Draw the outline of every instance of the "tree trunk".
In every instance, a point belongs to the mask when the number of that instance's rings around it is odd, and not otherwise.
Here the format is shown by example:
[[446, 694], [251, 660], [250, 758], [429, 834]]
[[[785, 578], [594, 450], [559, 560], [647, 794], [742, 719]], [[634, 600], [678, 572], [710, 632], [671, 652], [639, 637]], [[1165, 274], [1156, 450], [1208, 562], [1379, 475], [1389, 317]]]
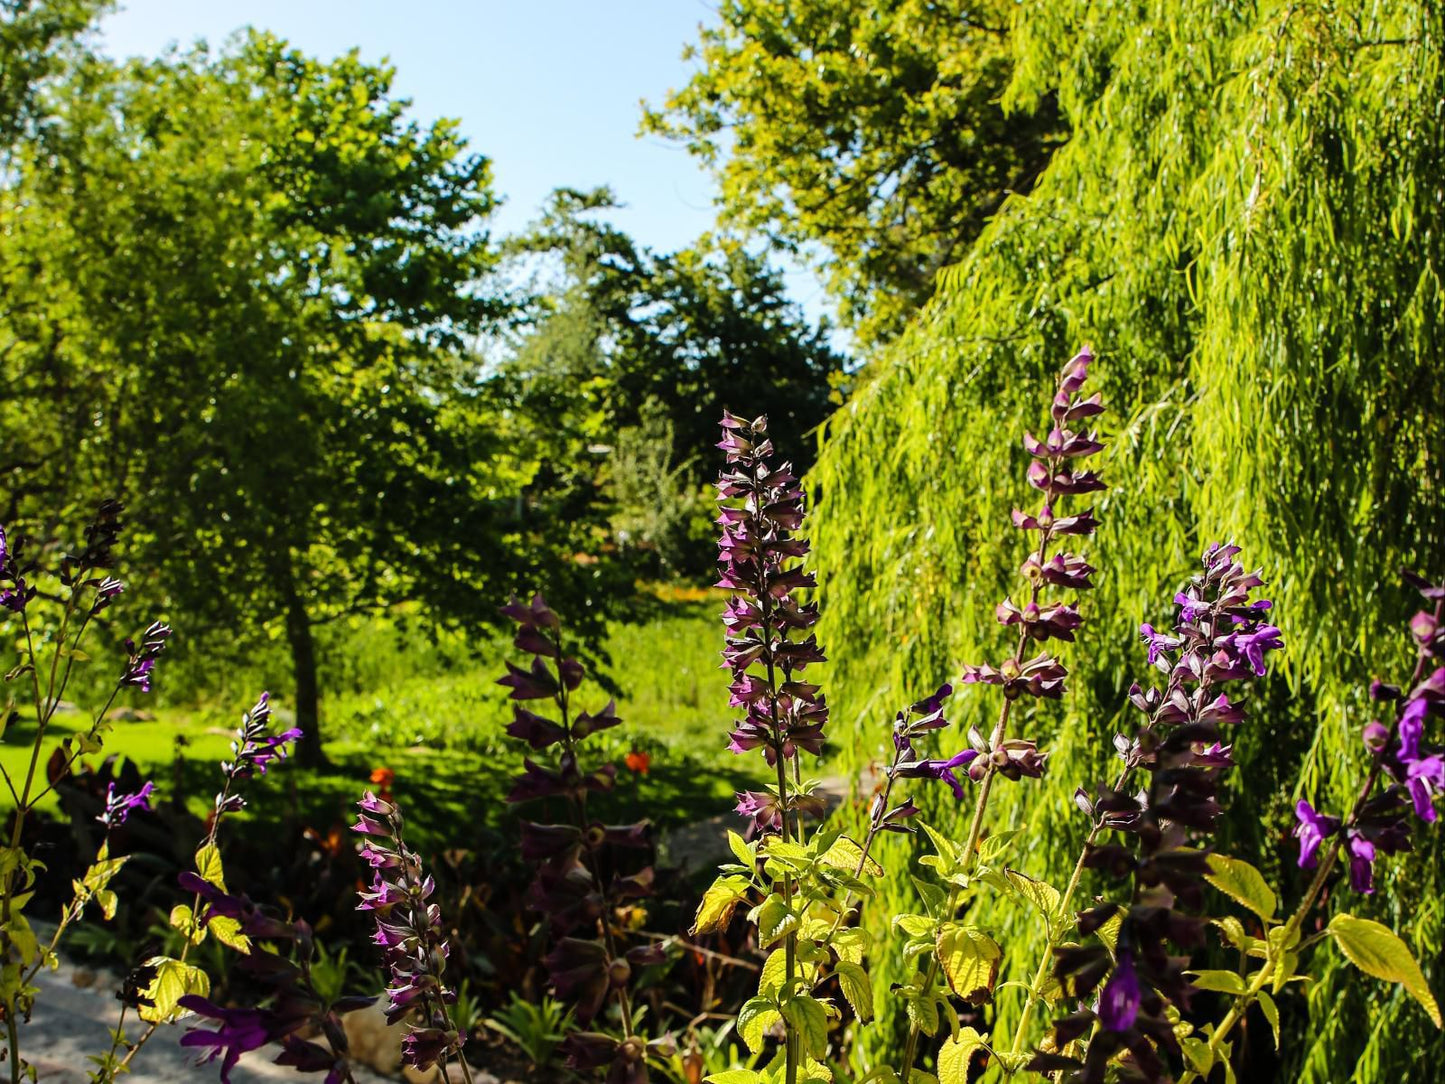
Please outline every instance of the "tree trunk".
[[319, 724], [317, 666], [312, 626], [305, 602], [297, 590], [288, 560], [288, 574], [285, 581], [287, 599], [286, 628], [292, 656], [295, 688], [295, 725], [304, 732], [297, 745], [297, 758], [304, 766], [315, 767], [325, 763]]

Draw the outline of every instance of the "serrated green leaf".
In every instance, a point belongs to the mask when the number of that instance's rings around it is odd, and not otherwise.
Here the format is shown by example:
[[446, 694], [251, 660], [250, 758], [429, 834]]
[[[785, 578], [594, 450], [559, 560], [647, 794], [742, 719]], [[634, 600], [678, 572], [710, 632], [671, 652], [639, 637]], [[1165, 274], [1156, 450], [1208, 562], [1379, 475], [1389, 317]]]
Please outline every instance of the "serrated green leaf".
[[849, 927], [837, 931], [830, 940], [830, 946], [840, 960], [861, 965], [870, 939], [866, 931], [859, 927]]
[[1095, 936], [1107, 947], [1111, 954], [1116, 951], [1118, 935], [1122, 924], [1123, 912], [1119, 911], [1112, 915], [1095, 930]]
[[947, 901], [947, 894], [940, 886], [912, 875], [910, 878], [931, 916], [936, 917], [941, 917]]
[[1259, 871], [1247, 862], [1218, 854], [1210, 854], [1208, 860], [1210, 871], [1205, 878], [1210, 884], [1266, 920], [1273, 919], [1277, 906], [1277, 898]]
[[1050, 920], [1059, 916], [1061, 894], [1049, 884], [1012, 869], [1006, 869], [1003, 876], [1007, 885]]
[[996, 979], [1002, 950], [992, 939], [976, 927], [946, 922], [939, 930], [936, 943], [939, 962], [952, 990], [965, 1000], [976, 1004], [990, 1000]]
[[764, 964], [759, 981], [759, 994], [767, 997], [774, 997], [781, 990], [786, 978], [786, 948], [779, 948], [770, 953]]
[[1326, 928], [1349, 961], [1364, 972], [1382, 980], [1400, 983], [1419, 1001], [1437, 1027], [1442, 1027], [1441, 1013], [1438, 1004], [1408, 946], [1389, 928], [1379, 923], [1347, 914], [1338, 914]]
[[1280, 1045], [1280, 1022], [1278, 1009], [1271, 995], [1263, 990], [1259, 990], [1257, 996], [1260, 1006], [1273, 1031], [1277, 1051]]
[[728, 830], [728, 842], [732, 852], [740, 864], [750, 869], [755, 866], [756, 856], [756, 847], [747, 843], [736, 831]]
[[780, 894], [773, 893], [758, 907], [756, 917], [759, 947], [766, 948], [796, 930], [799, 925], [799, 917], [788, 906]]
[[226, 892], [222, 860], [219, 849], [213, 842], [202, 846], [196, 853], [195, 860], [197, 874], [208, 883]]
[[911, 1024], [925, 1035], [931, 1036], [937, 1033], [939, 1024], [937, 1004], [932, 996], [926, 996], [916, 993], [904, 995], [905, 1009]]
[[926, 823], [919, 822], [930, 839], [939, 858], [950, 868], [957, 866], [960, 856], [960, 847], [947, 837], [939, 833]]
[[895, 929], [900, 929], [911, 937], [933, 937], [937, 925], [931, 917], [908, 913], [894, 916], [893, 925]]
[[249, 954], [251, 950], [251, 941], [242, 931], [242, 923], [238, 919], [227, 916], [214, 915], [207, 920], [207, 927], [212, 935], [223, 944], [243, 954]]
[[820, 860], [823, 864], [854, 874], [862, 861], [862, 873], [875, 877], [883, 876], [884, 869], [870, 856], [865, 858], [861, 845], [846, 835], [840, 835], [821, 856]]
[[873, 993], [870, 979], [865, 969], [858, 964], [840, 960], [835, 967], [843, 995], [861, 1021], [868, 1022], [873, 1017]]
[[209, 977], [199, 968], [175, 959], [164, 957], [155, 957], [145, 960], [146, 966], [156, 968], [155, 975], [144, 991], [144, 996], [151, 1003], [138, 1009], [141, 1019], [151, 1023], [167, 1022], [176, 1019], [183, 1011], [178, 1004], [180, 997], [192, 994], [204, 997], [210, 993]]
[[763, 997], [755, 997], [744, 1003], [739, 1011], [736, 1024], [737, 1032], [752, 1053], [759, 1053], [763, 1049], [765, 1033], [783, 1019], [774, 1001]]
[[975, 1052], [984, 1047], [984, 1040], [973, 1027], [964, 1027], [944, 1042], [939, 1052], [937, 1065], [939, 1084], [968, 1084], [970, 1062]]
[[796, 1033], [800, 1038], [803, 1050], [814, 1057], [821, 1058], [826, 1057], [828, 1049], [828, 1035], [827, 1012], [822, 1002], [806, 994], [798, 994], [783, 1002], [782, 1012], [791, 1033]]
[[758, 1071], [747, 1069], [733, 1069], [710, 1075], [704, 1078], [704, 1084], [763, 1084], [764, 1078]]
[[1191, 1036], [1180, 1040], [1180, 1047], [1189, 1065], [1201, 1079], [1207, 1080], [1214, 1063], [1214, 1057], [1206, 1040]]
[[745, 878], [725, 876], [717, 879], [706, 891], [699, 907], [692, 930], [693, 935], [724, 930], [727, 926], [736, 907], [746, 894], [749, 884]]
[[1220, 970], [1204, 970], [1191, 973], [1191, 983], [1198, 989], [1234, 995], [1243, 995], [1246, 991], [1244, 980], [1235, 972]]

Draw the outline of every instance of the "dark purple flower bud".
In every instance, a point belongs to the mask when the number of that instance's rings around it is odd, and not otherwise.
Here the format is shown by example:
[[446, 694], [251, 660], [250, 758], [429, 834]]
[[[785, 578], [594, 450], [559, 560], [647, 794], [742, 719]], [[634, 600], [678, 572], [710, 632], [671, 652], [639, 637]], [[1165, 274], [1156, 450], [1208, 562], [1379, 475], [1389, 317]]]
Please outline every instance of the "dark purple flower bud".
[[1313, 868], [1316, 862], [1316, 854], [1321, 844], [1336, 833], [1341, 825], [1338, 818], [1317, 813], [1306, 800], [1301, 799], [1296, 806], [1296, 816], [1299, 822], [1293, 832], [1300, 841], [1300, 852], [1297, 864], [1302, 868]]
[[1364, 894], [1372, 894], [1374, 890], [1373, 881], [1373, 863], [1376, 857], [1376, 851], [1374, 845], [1360, 833], [1352, 829], [1347, 833], [1346, 846], [1349, 856], [1351, 886], [1354, 891]]
[[510, 699], [515, 700], [548, 699], [555, 696], [558, 689], [556, 677], [551, 667], [547, 665], [541, 657], [535, 657], [530, 670], [522, 670], [509, 661], [505, 663], [509, 674], [497, 680], [497, 684], [511, 687]]
[[505, 728], [508, 735], [526, 742], [535, 750], [542, 750], [565, 741], [566, 731], [554, 721], [520, 707], [515, 706], [513, 721]]
[[220, 1081], [224, 1084], [230, 1084], [230, 1075], [242, 1054], [259, 1049], [302, 1026], [304, 1019], [289, 1025], [275, 1013], [268, 1010], [243, 1008], [231, 1009], [220, 1008], [201, 996], [187, 995], [179, 999], [180, 1006], [202, 1017], [219, 1022], [215, 1029], [191, 1028], [178, 1042], [184, 1048], [199, 1048], [203, 1053], [197, 1064], [206, 1064], [221, 1056]]
[[1372, 754], [1377, 754], [1383, 751], [1388, 743], [1389, 729], [1377, 721], [1371, 721], [1362, 729], [1362, 739], [1366, 749]]
[[124, 592], [125, 586], [123, 582], [113, 577], [107, 577], [96, 584], [96, 595], [89, 612], [93, 618], [110, 606], [112, 602]]

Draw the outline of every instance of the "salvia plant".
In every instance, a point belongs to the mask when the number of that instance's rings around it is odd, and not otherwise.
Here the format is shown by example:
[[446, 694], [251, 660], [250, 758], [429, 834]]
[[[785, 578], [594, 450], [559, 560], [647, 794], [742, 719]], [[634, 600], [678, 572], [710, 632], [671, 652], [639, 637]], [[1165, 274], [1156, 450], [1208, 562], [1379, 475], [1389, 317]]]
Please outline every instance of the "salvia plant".
[[[1068, 593], [1090, 589], [1097, 570], [1072, 545], [1097, 529], [1093, 510], [1068, 504], [1106, 485], [1084, 462], [1105, 446], [1077, 424], [1104, 412], [1101, 396], [1082, 393], [1093, 358], [1087, 347], [1063, 366], [1055, 388], [1047, 436], [1023, 435], [1037, 508], [1012, 513], [1013, 526], [1028, 535], [1021, 593], [998, 603], [997, 620], [1017, 636], [1003, 660], [976, 664], [894, 719], [893, 749], [870, 804], [862, 843], [806, 822], [823, 809], [801, 772], [798, 751], [820, 752], [827, 712], [818, 687], [798, 672], [825, 660], [811, 633], [817, 609], [799, 596], [816, 582], [804, 565], [803, 494], [787, 465], [772, 466], [765, 421], [723, 417], [721, 585], [736, 592], [724, 614], [734, 707], [744, 715], [730, 735], [734, 752], [760, 750], [776, 773], [776, 784], [739, 797], [756, 839], [730, 838], [735, 857], [704, 896], [693, 933], [723, 929], [743, 903], [766, 958], [758, 993], [737, 1015], [737, 1031], [754, 1051], [775, 1050], [762, 1068], [735, 1068], [707, 1077], [714, 1084], [789, 1084], [832, 1080], [830, 1029], [843, 1014], [835, 989], [864, 1025], [878, 996], [902, 999], [909, 1023], [898, 1064], [869, 1068], [858, 1081], [962, 1084], [978, 1076], [1042, 1075], [1068, 1081], [1204, 1079], [1217, 1070], [1232, 1082], [1231, 1034], [1255, 1006], [1279, 1035], [1278, 993], [1299, 974], [1304, 953], [1329, 938], [1364, 972], [1404, 984], [1439, 1025], [1439, 1011], [1407, 946], [1386, 926], [1341, 912], [1308, 937], [1303, 920], [1320, 904], [1332, 869], [1344, 854], [1355, 890], [1370, 892], [1374, 861], [1409, 845], [1406, 817], [1435, 820], [1434, 798], [1445, 786], [1445, 758], [1424, 736], [1425, 720], [1445, 713], [1445, 670], [1432, 666], [1441, 649], [1443, 588], [1412, 578], [1432, 607], [1410, 623], [1420, 660], [1407, 686], [1373, 685], [1371, 696], [1393, 708], [1393, 723], [1372, 722], [1363, 732], [1371, 767], [1354, 809], [1338, 817], [1299, 803], [1300, 864], [1316, 871], [1296, 913], [1281, 920], [1276, 894], [1249, 864], [1214, 852], [1209, 843], [1223, 811], [1220, 786], [1232, 763], [1228, 732], [1246, 721], [1241, 686], [1268, 673], [1268, 656], [1284, 646], [1260, 572], [1247, 570], [1235, 545], [1210, 545], [1197, 572], [1175, 595], [1176, 620], [1169, 629], [1140, 626], [1146, 659], [1163, 680], [1126, 691], [1142, 722], [1113, 741], [1118, 763], [1107, 781], [1077, 789], [1075, 802], [1090, 824], [1072, 875], [1061, 890], [1006, 864], [1012, 833], [991, 831], [987, 815], [993, 787], [1040, 777], [1048, 766], [1021, 706], [1063, 697], [1069, 668], [1050, 645], [1075, 641], [1084, 620]], [[872, 988], [866, 962], [874, 947], [856, 916], [879, 869], [870, 852], [879, 832], [923, 830], [932, 845], [913, 880], [924, 908], [892, 919], [913, 977], [887, 991]], [[1009, 982], [1023, 990], [1023, 1010], [1006, 1033], [962, 1025], [963, 1007], [983, 1021], [1004, 954], [989, 915], [1003, 895], [1036, 911], [1043, 944], [1036, 970]], [[994, 686], [1002, 696], [992, 732], [970, 728], [964, 748], [928, 756], [914, 746], [945, 733], [944, 705], [956, 685]], [[974, 807], [964, 839], [949, 839], [922, 823], [914, 802], [898, 793], [898, 780], [937, 780]], [[1238, 972], [1193, 969], [1190, 958], [1212, 928], [1242, 962]], [[1249, 911], [1247, 916], [1209, 914], [1208, 885]], [[1217, 1021], [1199, 1016], [1221, 996], [1226, 1007]], [[1102, 889], [1080, 909], [1086, 877]], [[1041, 1013], [1052, 1014], [1041, 1041], [1032, 1025]]]
[[[628, 928], [619, 918], [620, 909], [650, 896], [654, 882], [651, 866], [624, 873], [617, 851], [649, 849], [649, 822], [608, 826], [589, 813], [588, 798], [613, 787], [617, 772], [615, 764], [588, 765], [582, 761], [584, 740], [621, 723], [612, 700], [594, 713], [579, 709], [573, 701], [584, 675], [584, 664], [565, 652], [561, 622], [539, 594], [527, 605], [514, 599], [502, 612], [516, 624], [515, 647], [532, 657], [527, 669], [507, 662], [508, 673], [498, 682], [510, 689], [514, 717], [507, 733], [528, 745], [533, 756], [527, 756], [506, 801], [565, 817], [553, 823], [525, 819], [521, 825], [522, 858], [535, 866], [527, 901], [545, 920], [553, 942], [545, 962], [554, 994], [572, 1006], [577, 1027], [567, 1033], [559, 1049], [575, 1071], [604, 1070], [610, 1084], [642, 1084], [649, 1079], [648, 1062], [669, 1058], [675, 1049], [669, 1036], [650, 1038], [641, 1032], [631, 990], [647, 968], [667, 961], [664, 948], [654, 940], [631, 944]], [[615, 1032], [601, 1027], [611, 1009], [616, 1011]]]

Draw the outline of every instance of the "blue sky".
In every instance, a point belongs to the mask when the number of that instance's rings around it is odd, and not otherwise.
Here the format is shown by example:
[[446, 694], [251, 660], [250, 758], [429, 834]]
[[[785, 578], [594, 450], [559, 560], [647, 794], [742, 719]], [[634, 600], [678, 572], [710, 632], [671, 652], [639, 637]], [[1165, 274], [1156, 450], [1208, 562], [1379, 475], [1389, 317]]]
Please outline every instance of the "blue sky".
[[[611, 218], [645, 245], [666, 251], [687, 245], [712, 226], [715, 187], [705, 170], [680, 146], [653, 137], [637, 138], [641, 99], [659, 105], [669, 89], [687, 82], [693, 65], [680, 59], [684, 45], [697, 39], [698, 24], [715, 22], [714, 11], [704, 0], [414, 0], [123, 0], [123, 8], [101, 22], [101, 48], [111, 56], [156, 55], [174, 42], [184, 46], [202, 37], [215, 45], [246, 24], [271, 31], [314, 55], [333, 56], [356, 46], [368, 62], [388, 58], [397, 71], [395, 91], [411, 100], [418, 118], [457, 117], [474, 149], [492, 158], [498, 192], [507, 200], [493, 224], [501, 233], [518, 230], [533, 218], [553, 187], [610, 184], [627, 207]], [[787, 278], [790, 292], [815, 319], [824, 309], [823, 293], [812, 275], [790, 268]]]

